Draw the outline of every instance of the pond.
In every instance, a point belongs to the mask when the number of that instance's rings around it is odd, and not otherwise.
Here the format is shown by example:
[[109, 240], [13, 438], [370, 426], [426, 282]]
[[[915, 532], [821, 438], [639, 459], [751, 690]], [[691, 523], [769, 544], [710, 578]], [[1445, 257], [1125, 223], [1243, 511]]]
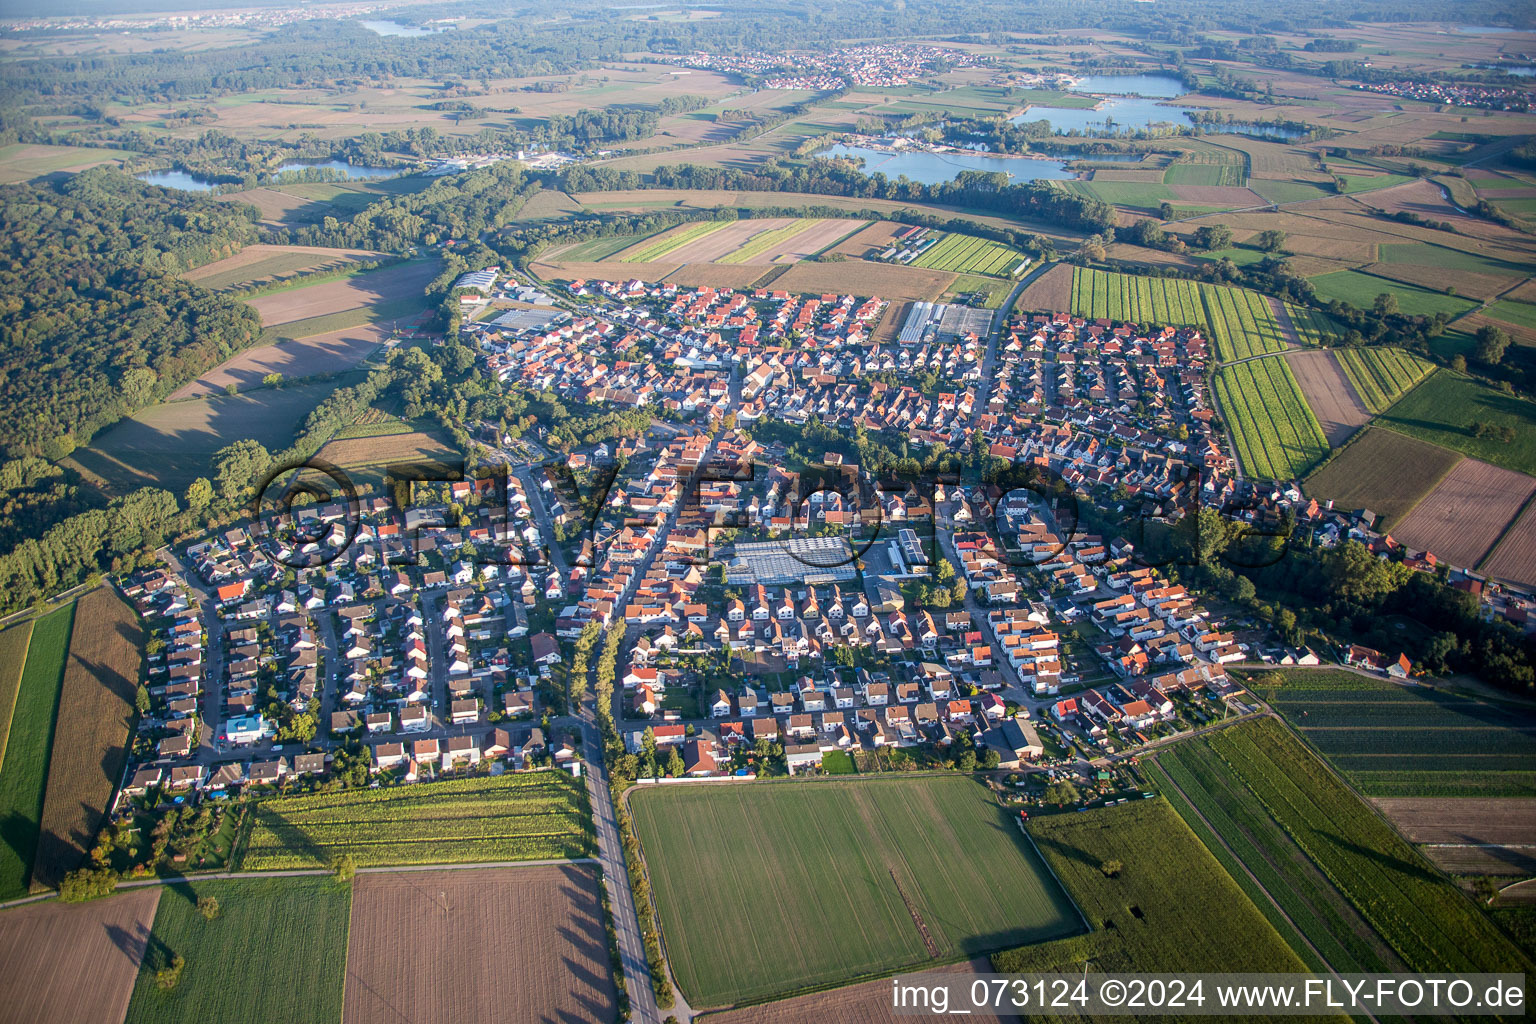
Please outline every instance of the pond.
[[216, 183], [193, 175], [181, 170], [169, 170], [143, 173], [134, 176], [140, 180], [152, 185], [189, 191], [211, 191]]
[[1477, 66], [1481, 69], [1501, 71], [1509, 75], [1519, 77], [1536, 77], [1536, 67], [1528, 66], [1514, 66], [1502, 64], [1485, 64]]
[[363, 20], [359, 24], [381, 36], [417, 37], [440, 33], [441, 29], [427, 28], [404, 24], [389, 20]]
[[1299, 129], [1284, 126], [1258, 123], [1232, 123], [1230, 124], [1206, 124], [1200, 127], [1205, 131], [1226, 134], [1235, 134], [1263, 138], [1292, 140], [1304, 138], [1309, 132]]
[[1462, 34], [1509, 34], [1518, 31], [1511, 27], [1487, 26], [1481, 26], [1473, 25], [1471, 26], [1458, 26], [1455, 31]]
[[[392, 177], [402, 173], [402, 169], [351, 164], [345, 160], [331, 159], [312, 162], [292, 161], [279, 165], [278, 172], [300, 171], [312, 168], [326, 168], [344, 172], [348, 180], [373, 180]], [[140, 173], [136, 178], [149, 184], [189, 191], [209, 191], [222, 183], [178, 169]]]
[[924, 184], [934, 184], [952, 180], [965, 170], [1008, 173], [1015, 183], [1044, 179], [1065, 180], [1074, 178], [1076, 174], [1066, 169], [1064, 161], [990, 155], [975, 153], [908, 151], [895, 152], [839, 143], [814, 154], [823, 157], [851, 157], [864, 159], [864, 174], [882, 173], [893, 179], [904, 175], [910, 180]]
[[315, 168], [331, 169], [343, 172], [349, 180], [372, 180], [392, 177], [402, 173], [402, 169], [396, 168], [352, 164], [346, 160], [330, 159], [322, 161], [290, 161], [279, 166], [278, 172], [300, 171]]

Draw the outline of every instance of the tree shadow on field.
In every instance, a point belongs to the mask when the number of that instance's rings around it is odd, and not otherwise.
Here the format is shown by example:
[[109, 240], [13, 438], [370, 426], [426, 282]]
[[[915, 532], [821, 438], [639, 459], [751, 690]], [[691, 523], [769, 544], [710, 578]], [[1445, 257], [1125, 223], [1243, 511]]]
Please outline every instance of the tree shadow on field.
[[142, 922], [135, 922], [131, 928], [124, 928], [115, 924], [105, 924], [104, 929], [109, 939], [117, 949], [136, 965], [143, 962], [152, 939], [151, 927]]
[[1372, 861], [1392, 872], [1402, 873], [1414, 878], [1432, 883], [1440, 881], [1437, 876], [1422, 866], [1381, 851], [1366, 847], [1330, 832], [1320, 830], [1318, 834], [1342, 848]]
[[1083, 865], [1097, 868], [1099, 862], [1093, 857], [1077, 847], [1046, 836], [1032, 836], [1036, 845], [1043, 851], [1050, 850], [1063, 858]]

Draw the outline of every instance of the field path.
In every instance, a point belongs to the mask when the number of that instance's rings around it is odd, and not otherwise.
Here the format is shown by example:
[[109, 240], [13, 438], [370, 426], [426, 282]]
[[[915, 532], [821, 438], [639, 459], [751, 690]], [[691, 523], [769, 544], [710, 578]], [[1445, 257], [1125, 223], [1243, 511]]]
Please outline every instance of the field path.
[[1274, 296], [1263, 296], [1269, 305], [1273, 318], [1279, 326], [1289, 349], [1299, 349], [1303, 347], [1294, 324], [1284, 303]]
[[[1371, 414], [1345, 373], [1334, 352], [1326, 350], [1300, 350], [1286, 352], [1283, 357], [1290, 365], [1306, 402], [1316, 417], [1330, 448], [1336, 448], [1370, 420]], [[1294, 327], [1289, 331], [1294, 344]], [[1288, 317], [1281, 326], [1290, 326]]]

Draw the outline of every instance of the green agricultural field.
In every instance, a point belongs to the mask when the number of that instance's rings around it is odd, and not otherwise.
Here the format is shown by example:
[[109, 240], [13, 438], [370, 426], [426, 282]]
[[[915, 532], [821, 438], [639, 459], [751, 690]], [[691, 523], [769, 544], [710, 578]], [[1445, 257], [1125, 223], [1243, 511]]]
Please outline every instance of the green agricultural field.
[[1321, 501], [1332, 500], [1337, 507], [1348, 509], [1370, 509], [1378, 515], [1377, 527], [1389, 529], [1403, 518], [1463, 457], [1458, 453], [1391, 430], [1368, 426], [1308, 477], [1305, 484], [1307, 494]]
[[1069, 180], [1050, 182], [1055, 186], [1062, 187], [1071, 192], [1120, 206], [1156, 211], [1162, 202], [1175, 200], [1179, 198], [1171, 188], [1161, 183]]
[[1202, 284], [1200, 289], [1218, 359], [1223, 361], [1285, 350], [1287, 346], [1283, 330], [1275, 319], [1271, 305], [1266, 297], [1250, 290], [1229, 288], [1225, 286]]
[[625, 262], [650, 262], [659, 260], [667, 254], [724, 227], [733, 221], [705, 221], [678, 229], [653, 241], [639, 249], [624, 256]]
[[1344, 330], [1333, 318], [1324, 313], [1305, 307], [1286, 302], [1285, 308], [1300, 339], [1307, 344], [1316, 345], [1331, 344], [1344, 335]]
[[264, 799], [255, 805], [239, 866], [247, 871], [324, 867], [337, 855], [352, 853], [360, 866], [479, 862], [587, 857], [593, 850], [592, 826], [584, 786], [563, 772], [551, 771], [442, 781], [426, 786], [405, 786]]
[[1189, 162], [1181, 162], [1171, 165], [1166, 171], [1163, 178], [1164, 184], [1173, 185], [1223, 186], [1243, 186], [1245, 182], [1241, 162], [1213, 162], [1209, 163]]
[[1420, 854], [1348, 788], [1280, 722], [1265, 718], [1189, 741], [1209, 747], [1222, 772], [1241, 785], [1252, 801], [1290, 836], [1297, 847], [1335, 886], [1409, 971], [1509, 971], [1530, 973], [1536, 965], [1509, 941], [1473, 902], [1427, 863]]
[[[1303, 963], [1168, 803], [1154, 798], [1085, 812], [1038, 817], [1029, 821], [1029, 832], [1050, 866], [1070, 892], [1093, 927], [1088, 934], [999, 953], [992, 958], [998, 972], [1079, 971], [1091, 956], [1095, 972], [1216, 970], [1292, 972], [1306, 969]], [[1099, 865], [1117, 859], [1122, 867], [1114, 877], [1106, 877]]]
[[[1298, 930], [1336, 970], [1354, 972], [1388, 971], [1402, 967], [1348, 903], [1292, 840], [1232, 776], [1208, 745], [1189, 742], [1174, 745], [1159, 753], [1148, 769], [1162, 792], [1239, 884], [1257, 889], [1249, 895], [1281, 934], [1288, 938]], [[1291, 940], [1292, 949], [1309, 962], [1313, 959], [1305, 944]], [[1279, 903], [1286, 916], [1274, 913], [1270, 898]]]
[[1384, 244], [1379, 246], [1379, 261], [1383, 263], [1437, 267], [1481, 273], [1523, 277], [1529, 269], [1519, 265], [1443, 246], [1414, 243], [1410, 244]]
[[1297, 479], [1328, 454], [1329, 448], [1318, 422], [1305, 401], [1292, 372], [1282, 357], [1251, 360], [1220, 367], [1213, 384], [1223, 420], [1244, 469], [1253, 476], [1279, 480]]
[[1014, 283], [1009, 279], [971, 275], [963, 275], [956, 278], [940, 299], [947, 302], [952, 298], [959, 295], [981, 292], [985, 294], [985, 299], [981, 304], [983, 308], [992, 309], [1001, 308]]
[[1340, 174], [1343, 184], [1342, 193], [1351, 194], [1388, 188], [1414, 180], [1410, 176], [1392, 174], [1378, 175], [1360, 175]]
[[612, 256], [623, 249], [635, 244], [640, 239], [634, 235], [612, 236], [594, 239], [580, 243], [559, 253], [558, 260], [567, 262], [597, 262]]
[[1248, 187], [1270, 203], [1281, 204], [1304, 202], [1328, 197], [1336, 194], [1331, 187], [1315, 183], [1302, 181], [1265, 179], [1249, 179]]
[[[167, 886], [160, 898], [147, 949], [128, 1008], [125, 1024], [193, 1024], [212, 1019], [228, 1024], [266, 1024], [270, 1022], [336, 1022], [341, 1020], [348, 942], [351, 888], [326, 877], [213, 880]], [[179, 985], [168, 993], [157, 988], [154, 974], [179, 954], [187, 961]], [[218, 900], [220, 915], [210, 922], [197, 910], [197, 900], [207, 895]]]
[[1410, 687], [1336, 670], [1291, 670], [1281, 673], [1282, 687], [1260, 690], [1300, 733], [1367, 796], [1536, 796], [1536, 718], [1457, 695], [1420, 687]]
[[0, 900], [27, 895], [38, 841], [56, 714], [72, 630], [75, 607], [73, 602], [35, 621], [8, 731], [4, 763], [0, 765], [0, 824], [4, 841], [0, 845]]
[[1406, 314], [1431, 316], [1440, 311], [1454, 317], [1476, 306], [1475, 302], [1408, 284], [1373, 276], [1357, 270], [1344, 270], [1309, 278], [1319, 300], [1325, 302], [1336, 299], [1361, 309], [1371, 309], [1377, 296], [1388, 292], [1396, 297], [1400, 311]]
[[1536, 305], [1514, 300], [1500, 300], [1491, 304], [1483, 313], [1487, 317], [1531, 330], [1536, 330]]
[[[642, 789], [631, 794], [635, 826], [642, 843], [674, 975], [690, 1003], [697, 1007], [743, 1003], [914, 967], [956, 960], [1006, 946], [1057, 938], [1083, 929], [1077, 913], [1012, 820], [984, 786], [969, 777], [948, 775]], [[741, 930], [722, 933], [721, 922], [739, 922]], [[930, 948], [913, 916], [921, 917]]]
[[1207, 333], [1210, 329], [1198, 282], [1171, 278], [1147, 278], [1088, 269], [1076, 268], [1073, 274], [1072, 311], [1079, 315], [1096, 318], [1105, 317], [1144, 324], [1153, 322], [1178, 326], [1194, 326]]
[[973, 236], [952, 233], [946, 235], [910, 264], [916, 267], [959, 273], [968, 273], [1004, 277], [1014, 276], [1014, 271], [1029, 262], [1029, 258], [1023, 253], [1002, 244]]
[[15, 709], [33, 625], [32, 621], [24, 621], [0, 633], [0, 770], [3, 770], [5, 751], [13, 714]]
[[[1441, 369], [1379, 416], [1378, 423], [1413, 436], [1519, 472], [1536, 475], [1536, 402], [1497, 391], [1463, 375]], [[1498, 437], [1476, 438], [1472, 425], [1478, 421], [1514, 430], [1514, 441], [1507, 443]]]
[[1397, 347], [1346, 348], [1336, 352], [1343, 369], [1370, 412], [1378, 414], [1435, 370], [1435, 365]]

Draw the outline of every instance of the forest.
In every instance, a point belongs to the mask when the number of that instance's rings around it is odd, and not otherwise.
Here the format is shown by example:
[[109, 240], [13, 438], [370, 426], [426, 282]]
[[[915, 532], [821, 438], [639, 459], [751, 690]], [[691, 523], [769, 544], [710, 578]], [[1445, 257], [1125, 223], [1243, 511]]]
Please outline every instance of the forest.
[[0, 193], [0, 292], [6, 296], [0, 319], [0, 452], [9, 457], [41, 454], [56, 461], [106, 426], [158, 400], [260, 336], [259, 317], [244, 303], [215, 295], [176, 276], [183, 271], [231, 254], [258, 237], [251, 209], [141, 184], [118, 171], [98, 168], [61, 182], [3, 186]]

